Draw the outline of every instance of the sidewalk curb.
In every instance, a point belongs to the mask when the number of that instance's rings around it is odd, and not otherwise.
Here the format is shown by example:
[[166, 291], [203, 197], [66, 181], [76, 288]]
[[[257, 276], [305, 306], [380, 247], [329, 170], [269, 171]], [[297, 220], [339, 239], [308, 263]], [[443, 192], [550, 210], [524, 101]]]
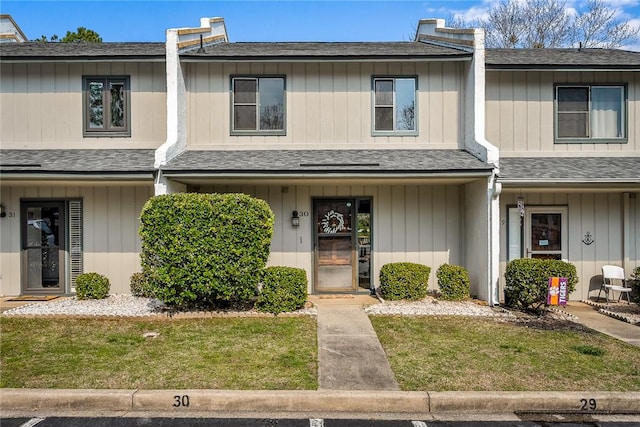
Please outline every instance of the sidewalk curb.
[[190, 412], [228, 413], [237, 411], [248, 412], [327, 413], [362, 413], [417, 414], [459, 412], [505, 413], [510, 412], [543, 412], [629, 414], [640, 414], [640, 392], [565, 392], [549, 391], [515, 392], [431, 392], [300, 390], [272, 391], [202, 390], [79, 390], [57, 389], [0, 389], [0, 407], [4, 410], [46, 411], [50, 410], [97, 411], [159, 411], [186, 414]]

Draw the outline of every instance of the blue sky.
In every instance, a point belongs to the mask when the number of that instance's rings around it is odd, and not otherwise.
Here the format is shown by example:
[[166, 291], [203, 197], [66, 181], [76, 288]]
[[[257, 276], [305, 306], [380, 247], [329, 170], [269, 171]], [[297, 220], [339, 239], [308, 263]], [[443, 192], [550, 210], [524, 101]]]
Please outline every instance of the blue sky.
[[[168, 0], [119, 1], [71, 1], [1, 0], [0, 13], [10, 14], [29, 39], [56, 34], [61, 37], [68, 31], [83, 26], [97, 31], [105, 41], [164, 41], [164, 30], [168, 28], [197, 27], [201, 17], [224, 17], [230, 41], [398, 41], [411, 39], [419, 18], [449, 18], [456, 14], [467, 19], [481, 16], [495, 0], [393, 1], [349, 1], [327, 0], [317, 1], [295, 0], [283, 1], [213, 0], [186, 1]], [[625, 19], [640, 27], [640, 0], [606, 0]], [[567, 0], [569, 6], [578, 7], [583, 0]]]

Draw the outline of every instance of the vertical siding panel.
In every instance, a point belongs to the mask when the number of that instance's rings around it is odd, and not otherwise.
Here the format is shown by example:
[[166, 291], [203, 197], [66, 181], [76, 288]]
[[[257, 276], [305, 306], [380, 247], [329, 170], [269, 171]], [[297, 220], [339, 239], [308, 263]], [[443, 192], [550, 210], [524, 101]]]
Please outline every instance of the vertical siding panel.
[[[53, 131], [53, 136], [56, 141], [66, 140], [71, 140], [72, 136], [70, 129], [70, 125], [69, 116], [72, 112], [71, 99], [73, 95], [71, 90], [70, 83], [69, 67], [68, 64], [55, 64], [55, 82], [56, 102], [55, 111], [53, 111], [54, 116]], [[76, 113], [81, 114], [81, 111]]]
[[27, 82], [27, 64], [15, 64], [13, 77], [14, 95], [13, 100], [14, 120], [12, 125], [14, 142], [28, 142], [28, 134], [27, 111], [29, 111], [29, 105], [28, 101], [29, 97], [29, 90]]
[[363, 98], [369, 93], [369, 89], [366, 83], [368, 80], [364, 74], [361, 75], [360, 64], [352, 64], [350, 63], [346, 65], [346, 102], [344, 105], [346, 109], [345, 115], [347, 123], [346, 136], [346, 141], [349, 145], [363, 142], [365, 133], [363, 134], [365, 122], [364, 117], [369, 113], [368, 109], [361, 108], [364, 103]]
[[500, 99], [504, 101], [501, 102], [500, 115], [500, 139], [508, 144], [509, 148], [517, 145], [519, 141], [514, 141], [514, 132], [513, 128], [514, 120], [514, 108], [513, 103], [514, 96], [513, 92], [514, 82], [513, 83], [514, 75], [511, 73], [501, 73], [500, 84]]
[[405, 250], [407, 254], [407, 261], [409, 262], [420, 263], [420, 195], [418, 186], [412, 185], [406, 187], [405, 208], [405, 229], [404, 231], [406, 238]]
[[305, 143], [318, 145], [321, 141], [321, 132], [320, 127], [322, 110], [321, 112], [320, 83], [320, 72], [318, 63], [306, 64], [306, 110], [307, 114], [305, 118], [306, 122], [306, 128]]
[[535, 98], [529, 99], [531, 87], [527, 85], [527, 75], [521, 74], [514, 74], [512, 82], [513, 83], [512, 94], [513, 99], [512, 104], [513, 109], [511, 118], [513, 122], [509, 124], [512, 137], [513, 144], [522, 147], [522, 145], [527, 139], [529, 135], [528, 132], [531, 128], [529, 121], [531, 120], [529, 107], [534, 105], [539, 101]]
[[41, 79], [42, 73], [42, 64], [27, 64], [27, 75], [28, 97], [27, 110], [28, 114], [27, 125], [27, 134], [28, 142], [42, 142], [42, 130], [43, 126], [42, 117], [42, 83]]
[[[56, 127], [56, 121], [60, 113], [60, 106], [57, 104], [60, 97], [56, 92], [55, 71], [55, 65], [48, 63], [42, 63], [39, 77], [40, 83], [40, 98], [41, 118], [40, 127], [41, 141], [45, 143], [53, 143], [57, 140], [55, 131]], [[35, 94], [36, 98], [39, 95]]]
[[427, 129], [429, 141], [433, 143], [443, 143], [444, 139], [444, 133], [443, 129], [446, 127], [445, 120], [443, 116], [444, 94], [444, 88], [443, 63], [430, 63], [428, 74], [428, 97], [429, 101], [425, 104], [428, 105], [428, 127]]
[[[431, 267], [433, 274], [440, 265], [449, 262], [449, 253], [448, 240], [447, 215], [453, 214], [447, 210], [447, 199], [446, 188], [441, 185], [433, 187], [433, 199], [432, 203], [433, 209], [433, 234], [434, 253]], [[433, 283], [434, 274], [431, 282]]]
[[15, 86], [16, 82], [14, 78], [14, 72], [15, 66], [12, 64], [3, 64], [0, 68], [0, 81], [4, 82], [2, 87], [3, 93], [0, 99], [0, 141], [8, 142], [14, 140], [14, 131], [13, 127], [17, 95]]
[[406, 232], [406, 213], [405, 206], [406, 198], [404, 186], [391, 186], [391, 207], [390, 211], [391, 215], [391, 238], [392, 244], [391, 249], [393, 262], [399, 262], [406, 261], [406, 258], [404, 254], [406, 250], [406, 242], [405, 238]]
[[375, 143], [379, 141], [377, 138], [372, 138], [373, 122], [372, 120], [373, 110], [372, 79], [374, 74], [373, 65], [369, 63], [360, 65], [361, 81], [360, 109], [361, 113], [360, 119], [361, 121], [361, 136], [363, 141], [368, 140]]
[[392, 202], [391, 187], [387, 185], [381, 185], [378, 189], [378, 194], [376, 206], [378, 210], [374, 216], [374, 228], [376, 253], [378, 256], [378, 266], [381, 267], [386, 264], [394, 261], [392, 251], [393, 251], [392, 242], [393, 235], [392, 234], [393, 225], [392, 220]]
[[319, 89], [320, 107], [320, 144], [332, 144], [335, 140], [334, 128], [336, 121], [336, 116], [334, 108], [333, 94], [334, 88], [333, 83], [333, 64], [319, 63], [319, 79], [320, 85]]
[[333, 89], [331, 93], [333, 100], [331, 108], [335, 115], [333, 119], [333, 134], [331, 143], [339, 143], [344, 144], [348, 137], [348, 116], [349, 112], [346, 108], [348, 102], [347, 89], [347, 66], [343, 63], [337, 63], [333, 65]]
[[102, 211], [96, 209], [96, 200], [95, 193], [96, 191], [94, 187], [82, 187], [83, 207], [83, 230], [85, 231], [83, 235], [83, 264], [85, 273], [95, 271], [94, 262], [95, 258], [94, 253], [97, 251], [95, 234], [97, 233], [97, 224], [104, 224], [96, 222], [95, 213]]
[[292, 66], [291, 75], [287, 80], [287, 115], [288, 121], [287, 126], [289, 135], [289, 129], [294, 144], [299, 144], [306, 140], [306, 129], [307, 117], [311, 117], [307, 112], [307, 104], [306, 100], [307, 94], [305, 69], [305, 65], [300, 63], [294, 63]]
[[448, 263], [458, 264], [462, 264], [462, 259], [460, 247], [462, 228], [462, 221], [460, 215], [460, 203], [461, 197], [460, 186], [454, 185], [448, 185], [446, 188], [446, 200], [447, 210], [446, 221], [447, 237], [446, 244], [449, 249], [449, 256]]
[[500, 98], [499, 94], [500, 90], [500, 83], [499, 78], [502, 73], [498, 72], [486, 72], [486, 87], [485, 91], [486, 103], [485, 109], [486, 113], [485, 119], [486, 137], [488, 141], [501, 149], [501, 151], [513, 151], [513, 147], [508, 144], [500, 135], [501, 124], [500, 109]]
[[419, 227], [418, 229], [420, 253], [420, 263], [425, 265], [432, 266], [433, 262], [434, 240], [433, 234], [434, 230], [433, 217], [433, 186], [419, 186]]
[[442, 143], [458, 144], [458, 128], [451, 124], [459, 122], [459, 88], [457, 82], [458, 75], [457, 72], [457, 63], [443, 63], [443, 104], [440, 108], [442, 116]]

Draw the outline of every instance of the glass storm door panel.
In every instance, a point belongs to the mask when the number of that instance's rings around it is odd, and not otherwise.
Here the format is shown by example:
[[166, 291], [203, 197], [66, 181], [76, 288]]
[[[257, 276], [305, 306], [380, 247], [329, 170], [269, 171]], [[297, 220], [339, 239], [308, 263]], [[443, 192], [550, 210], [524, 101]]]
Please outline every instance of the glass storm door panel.
[[316, 291], [320, 292], [343, 291], [355, 291], [356, 275], [356, 258], [354, 240], [355, 229], [353, 223], [355, 202], [351, 199], [333, 199], [331, 200], [315, 200], [314, 207], [314, 214], [316, 242]]
[[527, 248], [527, 256], [533, 258], [556, 259], [567, 259], [567, 244], [566, 209], [555, 209], [533, 208], [528, 210], [528, 224], [526, 228], [527, 235], [525, 241]]
[[21, 212], [22, 224], [22, 247], [23, 293], [50, 293], [55, 294], [64, 292], [64, 272], [65, 220], [64, 216], [65, 208], [64, 203], [54, 202], [23, 202]]
[[357, 241], [358, 245], [357, 249], [358, 261], [358, 284], [360, 288], [370, 289], [372, 284], [371, 277], [371, 242], [371, 226], [372, 222], [371, 211], [371, 199], [356, 199], [357, 209]]

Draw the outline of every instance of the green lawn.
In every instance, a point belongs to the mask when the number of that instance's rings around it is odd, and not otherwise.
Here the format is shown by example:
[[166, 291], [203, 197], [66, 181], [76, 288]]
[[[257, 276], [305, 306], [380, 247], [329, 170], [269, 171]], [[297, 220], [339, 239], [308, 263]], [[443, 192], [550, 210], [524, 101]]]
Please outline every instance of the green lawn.
[[620, 391], [640, 391], [640, 349], [599, 333], [588, 330], [546, 330], [488, 319], [456, 317], [415, 317], [373, 316], [371, 320], [390, 361], [393, 370], [403, 390], [451, 391], [456, 390], [481, 391], [485, 390], [518, 391], [552, 390], [561, 391], [577, 390]]
[[[143, 320], [137, 319], [60, 319], [0, 317], [0, 387], [23, 388], [259, 389], [317, 389], [317, 343], [315, 318], [295, 317], [176, 319]], [[640, 349], [592, 331], [569, 329], [544, 330], [490, 319], [457, 317], [414, 317], [375, 316], [371, 319], [403, 390], [584, 390], [617, 391], [640, 390]], [[159, 332], [158, 338], [142, 338], [144, 332]]]
[[[14, 318], [0, 317], [0, 387], [13, 388], [116, 388], [167, 389], [317, 389], [316, 321], [310, 317], [173, 319], [154, 320], [125, 319], [109, 320], [74, 319]], [[160, 332], [158, 338], [143, 338], [145, 332]]]

